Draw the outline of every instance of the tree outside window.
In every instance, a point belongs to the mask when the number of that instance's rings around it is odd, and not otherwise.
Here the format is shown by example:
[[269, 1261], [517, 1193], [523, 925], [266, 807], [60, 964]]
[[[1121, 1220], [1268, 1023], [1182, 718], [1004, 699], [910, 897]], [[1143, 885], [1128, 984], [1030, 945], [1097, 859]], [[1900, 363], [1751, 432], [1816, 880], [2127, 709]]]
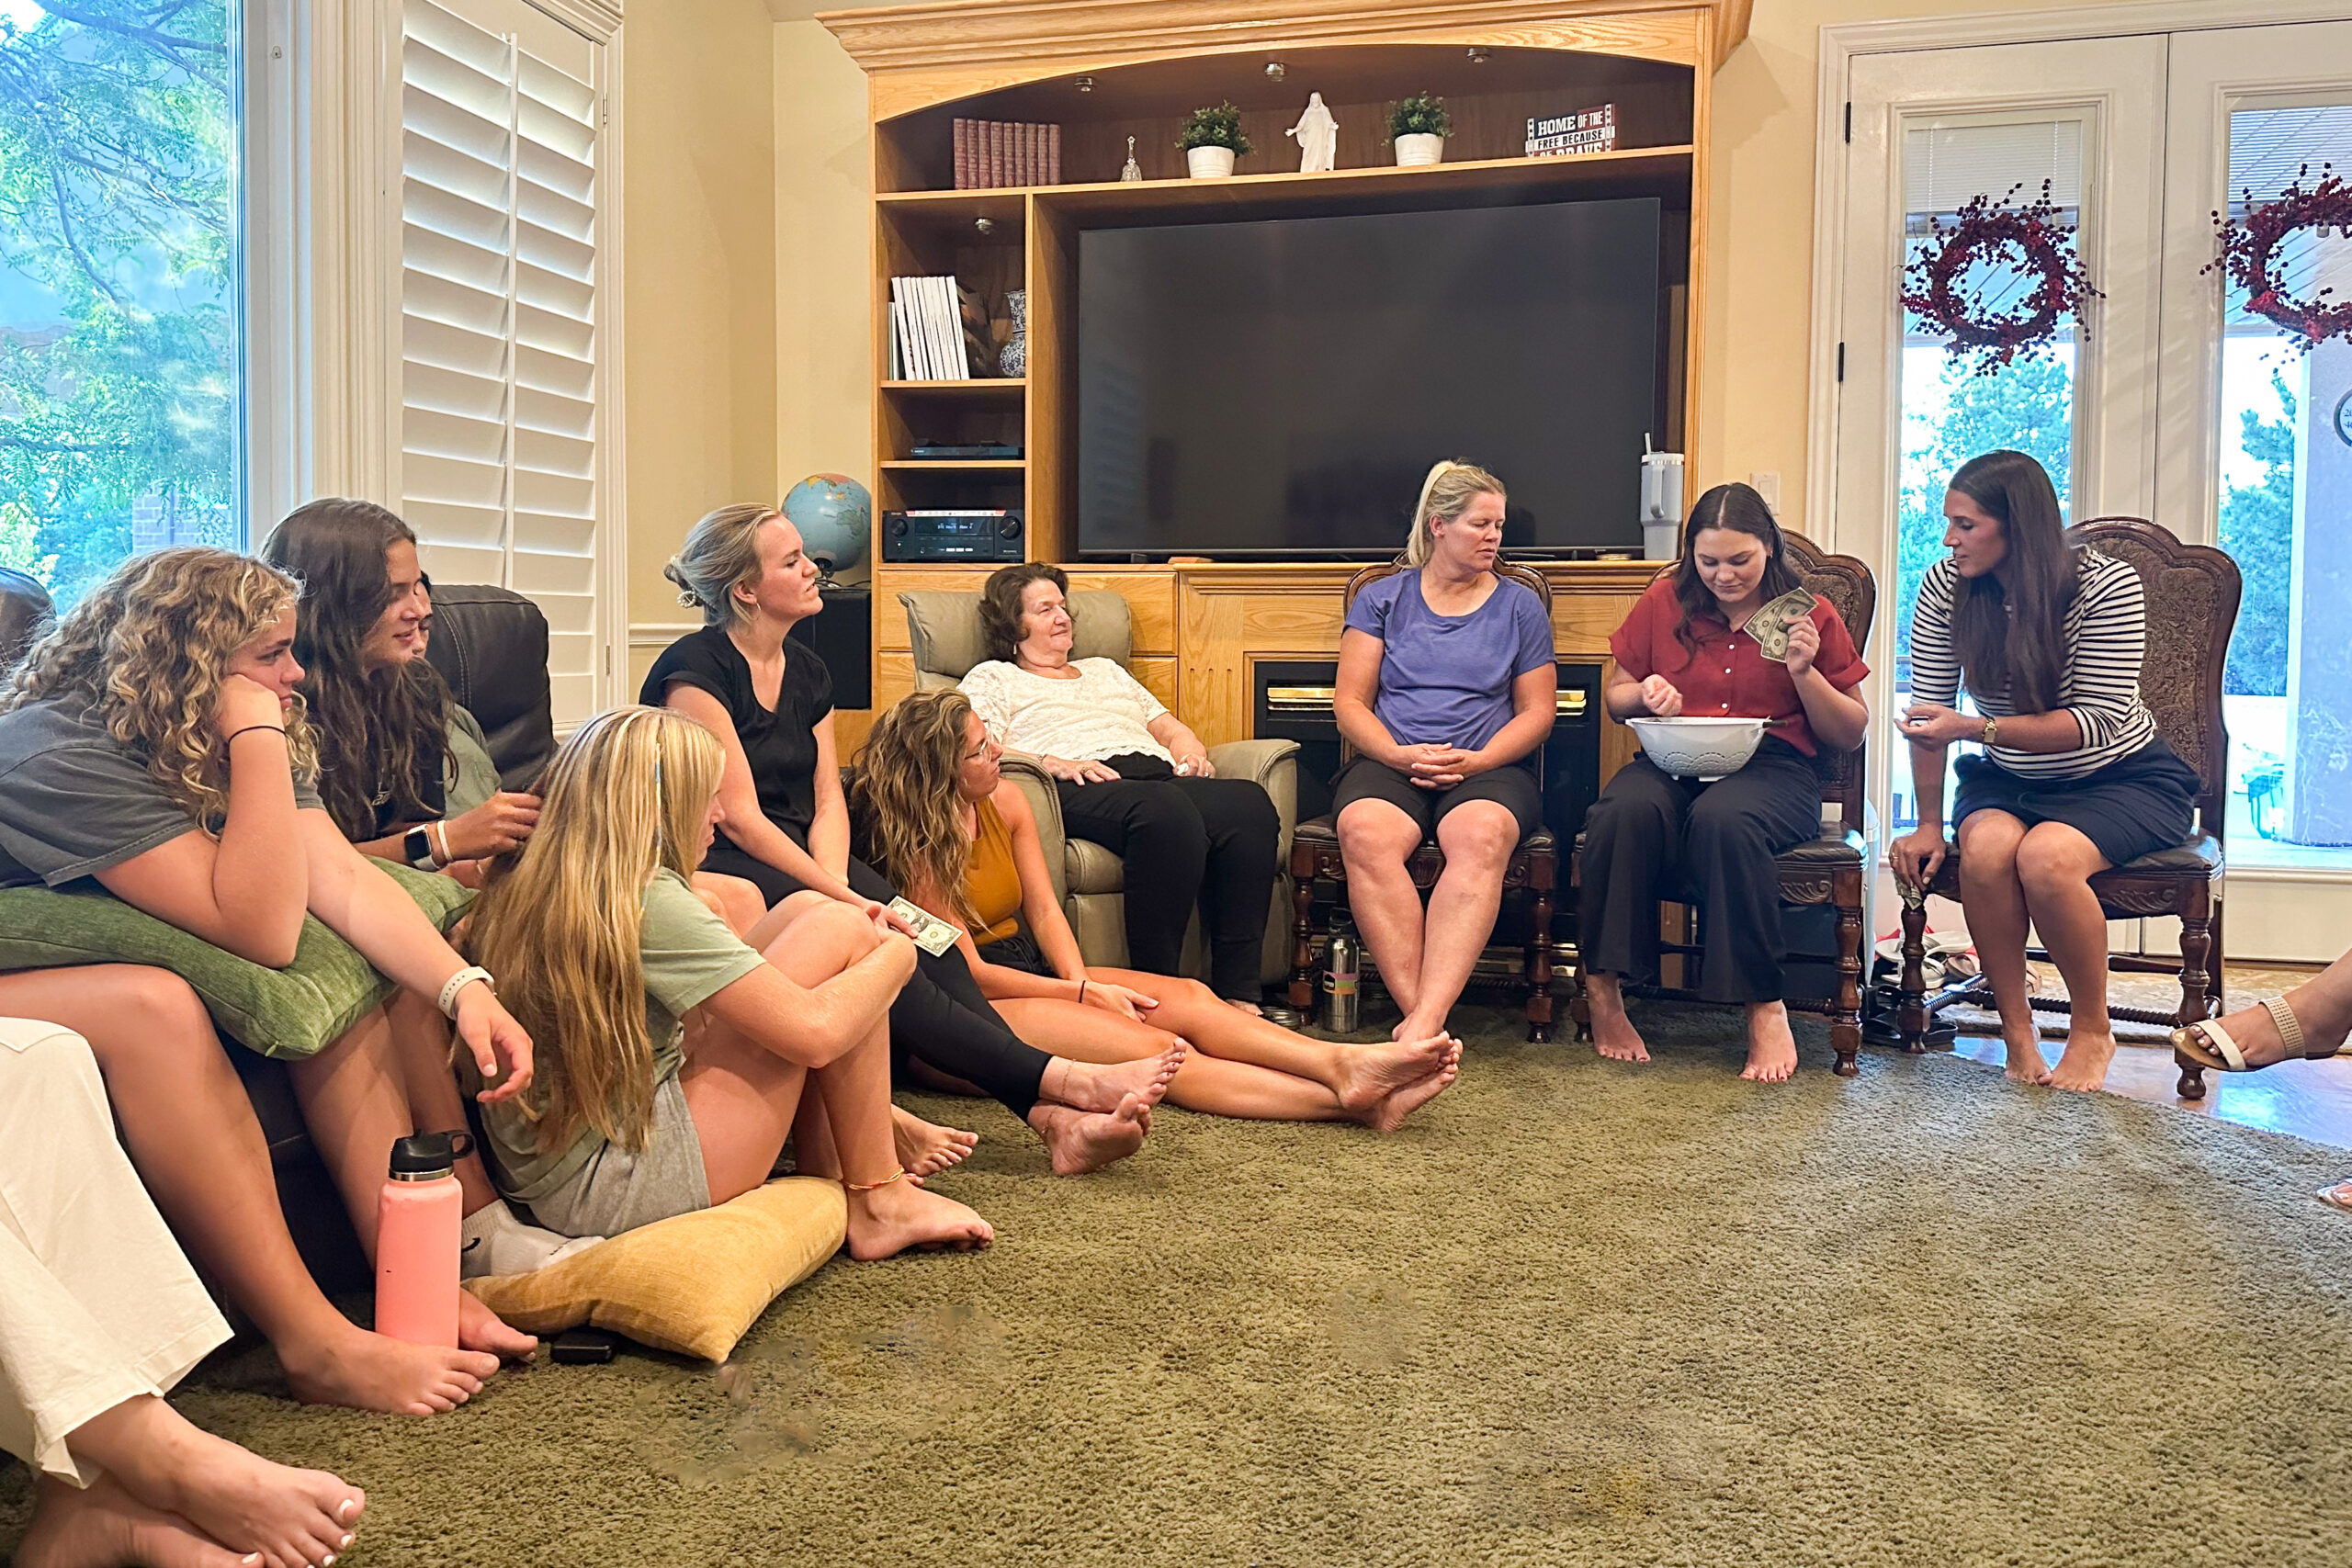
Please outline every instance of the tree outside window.
[[37, 576], [63, 607], [134, 551], [192, 542], [240, 547], [235, 50], [228, 0], [0, 0], [0, 564]]

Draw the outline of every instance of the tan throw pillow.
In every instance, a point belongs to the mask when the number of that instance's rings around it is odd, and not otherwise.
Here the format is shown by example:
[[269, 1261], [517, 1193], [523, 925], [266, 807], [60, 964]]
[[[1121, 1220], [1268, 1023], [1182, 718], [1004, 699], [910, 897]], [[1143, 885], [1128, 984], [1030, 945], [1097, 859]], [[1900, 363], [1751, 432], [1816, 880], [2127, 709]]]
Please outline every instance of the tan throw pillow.
[[770, 1181], [721, 1205], [640, 1227], [533, 1273], [468, 1281], [467, 1287], [506, 1323], [528, 1334], [548, 1335], [587, 1324], [656, 1348], [721, 1362], [772, 1300], [820, 1267], [843, 1244], [846, 1218], [845, 1194], [839, 1183], [793, 1176]]

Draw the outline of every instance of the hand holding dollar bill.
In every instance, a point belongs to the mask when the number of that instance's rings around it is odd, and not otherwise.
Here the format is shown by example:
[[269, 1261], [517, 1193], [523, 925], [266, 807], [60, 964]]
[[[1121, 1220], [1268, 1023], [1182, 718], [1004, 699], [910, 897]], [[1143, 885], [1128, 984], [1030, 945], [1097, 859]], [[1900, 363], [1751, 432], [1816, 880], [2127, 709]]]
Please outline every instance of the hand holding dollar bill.
[[1758, 642], [1762, 658], [1785, 664], [1788, 659], [1789, 632], [1794, 623], [1808, 616], [1817, 602], [1815, 595], [1800, 587], [1764, 604], [1748, 618], [1747, 628]]
[[940, 956], [956, 944], [958, 934], [956, 928], [922, 909], [903, 897], [896, 897], [888, 907], [890, 912], [904, 920], [912, 930], [912, 939], [918, 947], [933, 956]]

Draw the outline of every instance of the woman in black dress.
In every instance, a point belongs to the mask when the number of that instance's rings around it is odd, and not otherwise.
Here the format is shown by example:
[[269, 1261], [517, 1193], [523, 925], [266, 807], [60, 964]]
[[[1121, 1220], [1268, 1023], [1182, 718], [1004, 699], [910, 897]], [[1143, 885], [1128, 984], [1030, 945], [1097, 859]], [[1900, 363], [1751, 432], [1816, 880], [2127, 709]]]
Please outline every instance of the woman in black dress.
[[[884, 919], [897, 890], [850, 852], [848, 814], [840, 783], [830, 674], [813, 649], [786, 641], [792, 625], [821, 610], [817, 570], [792, 523], [763, 504], [736, 504], [713, 511], [695, 525], [664, 573], [680, 590], [681, 603], [701, 609], [707, 624], [664, 650], [646, 677], [639, 701], [682, 712], [717, 733], [727, 751], [718, 830], [702, 869], [753, 882], [771, 906], [802, 892], [837, 899]], [[1047, 1055], [1018, 1039], [987, 1002], [959, 953], [952, 949], [937, 957], [924, 954], [891, 1010], [893, 1049], [996, 1098], [1045, 1138], [1058, 1173], [1089, 1170], [1135, 1151], [1149, 1126], [1129, 1101], [1171, 1076], [1182, 1055], [1181, 1043], [1170, 1058], [1101, 1066]], [[901, 1122], [901, 1138], [929, 1146], [903, 1149], [908, 1166], [960, 1159], [972, 1136]]]

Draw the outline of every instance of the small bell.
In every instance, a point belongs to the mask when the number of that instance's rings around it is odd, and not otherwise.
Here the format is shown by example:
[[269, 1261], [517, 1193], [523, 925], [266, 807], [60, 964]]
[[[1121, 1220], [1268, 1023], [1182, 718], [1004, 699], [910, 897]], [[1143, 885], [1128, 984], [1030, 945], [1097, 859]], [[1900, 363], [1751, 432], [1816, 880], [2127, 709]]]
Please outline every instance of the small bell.
[[1120, 180], [1124, 183], [1134, 183], [1143, 181], [1143, 173], [1135, 156], [1136, 136], [1130, 135], [1127, 139], [1128, 155], [1121, 170]]

